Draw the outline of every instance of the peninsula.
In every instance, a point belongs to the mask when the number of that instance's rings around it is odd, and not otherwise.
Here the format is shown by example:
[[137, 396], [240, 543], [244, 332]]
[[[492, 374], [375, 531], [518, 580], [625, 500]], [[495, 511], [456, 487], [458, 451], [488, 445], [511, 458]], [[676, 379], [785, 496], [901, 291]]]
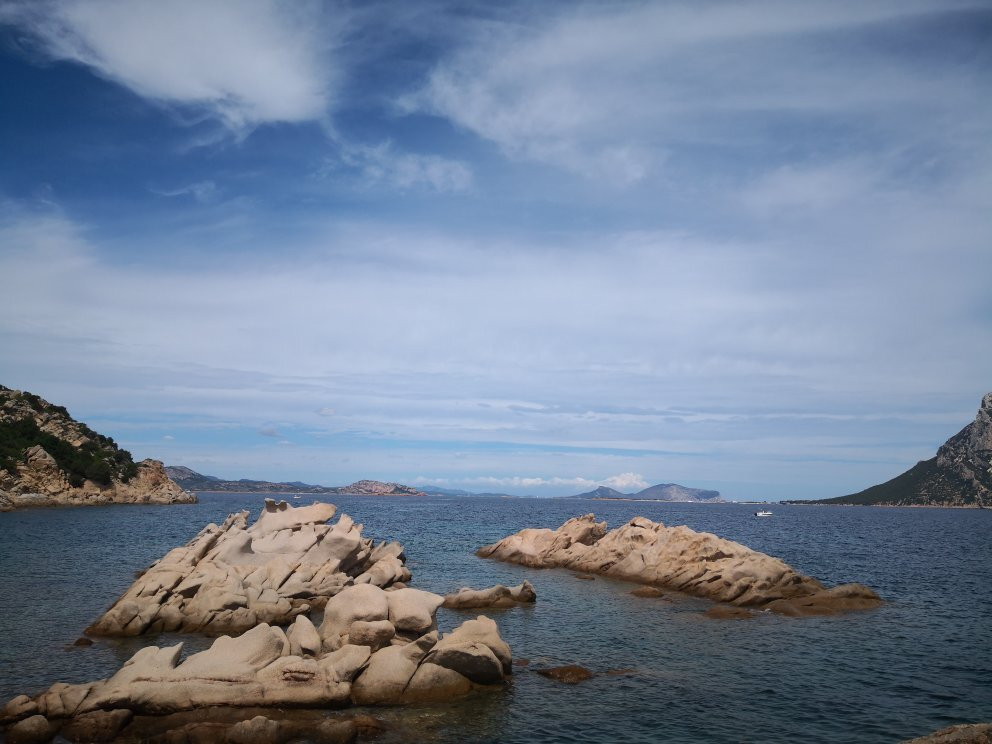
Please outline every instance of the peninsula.
[[0, 386], [0, 512], [25, 507], [133, 503], [156, 504], [195, 503], [197, 499], [168, 477], [161, 461], [148, 459], [136, 464], [129, 452], [119, 447], [111, 438], [95, 432], [85, 424], [73, 419], [64, 407], [54, 405], [34, 394]]
[[992, 392], [984, 396], [974, 421], [948, 440], [939, 448], [935, 457], [920, 462], [902, 474], [886, 482], [846, 496], [814, 501], [789, 501], [784, 503], [797, 504], [815, 504], [954, 507], [987, 508], [992, 507]]
[[165, 466], [165, 471], [170, 477], [184, 488], [191, 491], [233, 493], [300, 494], [334, 495], [389, 496], [427, 496], [425, 492], [407, 485], [366, 479], [360, 480], [346, 486], [327, 486], [308, 484], [300, 481], [286, 482], [275, 482], [249, 479], [227, 480], [215, 476], [199, 474], [186, 466]]

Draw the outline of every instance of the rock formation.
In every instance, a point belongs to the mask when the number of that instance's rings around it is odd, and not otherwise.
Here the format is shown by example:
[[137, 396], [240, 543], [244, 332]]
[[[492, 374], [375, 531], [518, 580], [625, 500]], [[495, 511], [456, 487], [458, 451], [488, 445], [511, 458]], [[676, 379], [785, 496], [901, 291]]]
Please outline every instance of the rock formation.
[[906, 744], [992, 744], [992, 723], [976, 723], [972, 724], [961, 724], [945, 728], [924, 736], [903, 743]]
[[[371, 585], [353, 585], [328, 602], [328, 615], [318, 632], [306, 617], [298, 616], [289, 631], [263, 623], [236, 638], [222, 636], [207, 650], [182, 659], [182, 643], [169, 648], [147, 647], [140, 650], [109, 679], [81, 684], [58, 683], [34, 698], [20, 694], [0, 710], [0, 725], [49, 731], [71, 730], [92, 715], [114, 715], [123, 726], [135, 714], [161, 716], [198, 709], [229, 708], [318, 708], [449, 700], [478, 688], [501, 684], [511, 671], [512, 656], [493, 621], [483, 616], [465, 623], [439, 639], [434, 614], [443, 597], [407, 589], [386, 591]], [[371, 622], [390, 627], [388, 633], [366, 633]], [[271, 728], [269, 724], [256, 721], [256, 726]]]
[[600, 486], [591, 491], [579, 494], [571, 498], [582, 498], [596, 500], [634, 500], [680, 502], [717, 503], [725, 503], [718, 491], [693, 488], [671, 483], [654, 485], [634, 493], [627, 493], [605, 486]]
[[537, 594], [533, 586], [529, 581], [525, 580], [519, 586], [509, 588], [501, 585], [479, 590], [468, 588], [463, 588], [456, 592], [448, 594], [444, 598], [443, 607], [451, 609], [473, 609], [486, 607], [499, 608], [506, 608], [524, 604], [536, 603]]
[[701, 533], [684, 526], [668, 527], [638, 516], [622, 527], [606, 532], [606, 522], [596, 522], [593, 513], [570, 520], [557, 529], [525, 529], [498, 542], [480, 549], [477, 555], [534, 567], [562, 567], [665, 588], [739, 606], [767, 609], [793, 616], [823, 614], [878, 607], [883, 601], [871, 589], [859, 584], [847, 584], [828, 589], [815, 579], [801, 574], [780, 560], [709, 533]]
[[374, 543], [362, 537], [362, 526], [343, 513], [333, 526], [326, 524], [335, 514], [336, 506], [320, 503], [298, 508], [268, 499], [258, 520], [248, 527], [248, 511], [231, 514], [221, 526], [210, 524], [185, 546], [174, 549], [150, 567], [104, 615], [86, 630], [89, 634], [135, 636], [147, 632], [174, 631], [220, 633], [240, 632], [261, 623], [284, 625], [312, 608], [320, 607], [346, 586], [365, 583], [381, 588], [411, 578], [400, 543]]
[[911, 506], [992, 507], [992, 392], [984, 396], [975, 420], [945, 442], [939, 449], [935, 457], [918, 463], [911, 469], [891, 480], [851, 495], [811, 502], [791, 502], [804, 503]]
[[74, 420], [63, 407], [53, 405], [35, 395], [0, 386], [0, 512], [25, 507], [130, 503], [155, 504], [195, 503], [197, 499], [170, 479], [159, 461], [148, 460], [135, 464], [129, 452], [118, 447], [113, 440]]

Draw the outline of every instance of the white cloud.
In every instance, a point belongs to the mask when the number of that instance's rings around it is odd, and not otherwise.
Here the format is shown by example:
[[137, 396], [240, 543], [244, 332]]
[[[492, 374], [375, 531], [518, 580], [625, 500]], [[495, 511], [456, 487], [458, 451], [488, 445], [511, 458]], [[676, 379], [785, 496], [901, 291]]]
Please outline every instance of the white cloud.
[[319, 120], [325, 117], [335, 88], [335, 69], [328, 57], [327, 25], [316, 24], [314, 4], [279, 2], [275, 0], [161, 0], [157, 2], [132, 2], [128, 0], [54, 0], [50, 2], [10, 4], [3, 9], [0, 20], [15, 23], [35, 37], [47, 55], [83, 65], [149, 99], [193, 108], [217, 118], [234, 131], [264, 123]]
[[939, 127], [967, 125], [946, 114], [962, 108], [989, 111], [982, 101], [983, 82], [952, 64], [927, 66], [883, 39], [866, 44], [863, 36], [907, 23], [926, 22], [928, 14], [975, 7], [976, 3], [936, 0], [811, 3], [759, 0], [747, 3], [694, 3], [564, 4], [544, 17], [536, 13], [522, 21], [517, 12], [502, 24], [487, 18], [462, 28], [463, 43], [441, 59], [420, 91], [399, 98], [402, 109], [442, 115], [461, 127], [499, 145], [508, 155], [550, 164], [597, 179], [630, 185], [656, 172], [675, 150], [719, 147], [753, 151], [760, 145], [775, 151], [781, 143], [780, 127], [786, 122], [793, 148], [804, 127], [856, 125], [884, 140], [908, 130], [926, 136]]
[[323, 407], [314, 412], [318, 415], [324, 417], [333, 417], [336, 413], [335, 409], [328, 407]]
[[216, 198], [219, 191], [215, 182], [208, 180], [193, 183], [182, 187], [171, 189], [149, 189], [154, 193], [163, 196], [169, 197], [190, 196], [199, 203], [204, 204], [213, 202]]
[[613, 476], [600, 481], [600, 485], [604, 485], [615, 489], [624, 492], [643, 490], [650, 485], [641, 474], [628, 472]]
[[[435, 155], [400, 152], [391, 142], [384, 142], [374, 146], [341, 144], [340, 160], [345, 166], [358, 170], [369, 185], [381, 184], [402, 190], [423, 186], [437, 192], [465, 192], [472, 186], [472, 169], [464, 162]], [[338, 165], [331, 161], [325, 171], [333, 171]]]

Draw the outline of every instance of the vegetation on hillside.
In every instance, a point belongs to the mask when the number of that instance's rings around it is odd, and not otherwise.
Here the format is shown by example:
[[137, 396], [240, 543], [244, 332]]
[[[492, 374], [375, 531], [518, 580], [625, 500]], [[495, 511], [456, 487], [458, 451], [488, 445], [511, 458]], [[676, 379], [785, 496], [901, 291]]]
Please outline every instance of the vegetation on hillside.
[[[79, 448], [53, 435], [41, 430], [36, 422], [29, 417], [11, 421], [0, 421], [0, 469], [15, 474], [17, 464], [25, 460], [25, 451], [32, 446], [41, 445], [55, 460], [61, 470], [65, 472], [71, 485], [79, 488], [87, 479], [102, 485], [109, 485], [114, 477], [126, 483], [137, 474], [138, 468], [129, 452], [119, 448], [111, 438], [98, 434], [82, 424], [77, 424], [88, 440]], [[37, 412], [58, 413], [70, 418], [64, 407], [47, 405], [41, 398], [25, 392], [24, 397]]]

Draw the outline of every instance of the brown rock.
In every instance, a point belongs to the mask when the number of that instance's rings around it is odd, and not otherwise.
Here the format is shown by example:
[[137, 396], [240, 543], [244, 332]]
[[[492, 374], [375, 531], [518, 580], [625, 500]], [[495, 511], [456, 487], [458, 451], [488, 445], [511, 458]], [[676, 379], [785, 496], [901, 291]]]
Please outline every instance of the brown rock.
[[568, 665], [546, 669], [536, 670], [538, 674], [553, 680], [566, 684], [577, 684], [583, 681], [590, 679], [594, 676], [591, 671], [583, 667], [576, 665]]
[[972, 724], [961, 724], [942, 729], [930, 734], [903, 743], [906, 744], [992, 744], [992, 723], [976, 723]]
[[7, 744], [44, 744], [52, 739], [57, 729], [49, 723], [48, 719], [42, 715], [33, 715], [14, 724], [7, 732]]
[[85, 637], [81, 637], [76, 639], [72, 645], [78, 647], [88, 647], [93, 645], [93, 641], [90, 639]]
[[75, 717], [61, 729], [60, 735], [72, 742], [113, 742], [120, 733], [133, 719], [133, 713], [129, 710], [121, 709], [106, 711], [95, 711]]
[[754, 616], [753, 613], [745, 608], [725, 605], [715, 605], [702, 614], [706, 617], [712, 619], [728, 619], [733, 620], [750, 619]]
[[630, 593], [634, 596], [645, 598], [658, 598], [664, 596], [664, 593], [656, 587], [645, 586], [634, 590]]

